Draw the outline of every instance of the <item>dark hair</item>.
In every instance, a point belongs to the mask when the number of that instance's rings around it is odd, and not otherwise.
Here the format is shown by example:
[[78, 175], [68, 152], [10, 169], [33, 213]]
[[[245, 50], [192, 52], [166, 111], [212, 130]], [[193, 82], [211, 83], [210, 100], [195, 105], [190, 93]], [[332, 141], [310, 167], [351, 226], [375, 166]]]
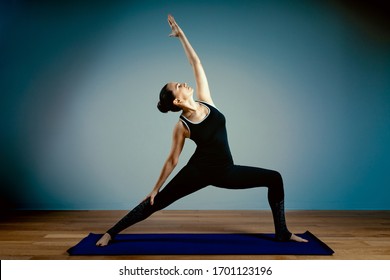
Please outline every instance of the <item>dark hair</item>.
[[175, 97], [172, 91], [167, 88], [168, 84], [167, 84], [161, 89], [159, 97], [160, 101], [158, 102], [157, 107], [162, 113], [167, 113], [168, 111], [177, 112], [181, 110], [181, 108], [173, 104], [173, 102], [175, 99]]

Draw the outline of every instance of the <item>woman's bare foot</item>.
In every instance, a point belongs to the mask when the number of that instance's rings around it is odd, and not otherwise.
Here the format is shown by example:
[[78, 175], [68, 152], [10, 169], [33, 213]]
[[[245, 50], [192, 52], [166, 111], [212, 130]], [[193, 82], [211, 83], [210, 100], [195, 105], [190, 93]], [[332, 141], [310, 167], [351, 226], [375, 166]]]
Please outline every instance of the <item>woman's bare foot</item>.
[[107, 233], [105, 233], [99, 240], [98, 242], [97, 240], [96, 246], [107, 246], [108, 244], [111, 240], [111, 236]]
[[291, 241], [302, 242], [308, 242], [308, 240], [302, 238], [297, 236], [298, 235], [292, 234], [290, 239]]

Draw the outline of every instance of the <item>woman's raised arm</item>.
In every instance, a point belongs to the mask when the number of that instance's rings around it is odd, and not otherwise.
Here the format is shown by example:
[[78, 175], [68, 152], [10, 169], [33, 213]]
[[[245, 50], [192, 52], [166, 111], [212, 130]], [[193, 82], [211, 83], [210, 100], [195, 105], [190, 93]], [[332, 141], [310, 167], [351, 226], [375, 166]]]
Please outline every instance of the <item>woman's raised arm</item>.
[[182, 44], [187, 57], [193, 69], [195, 77], [196, 83], [196, 93], [199, 100], [204, 101], [210, 104], [214, 105], [211, 96], [207, 79], [206, 75], [200, 60], [198, 56], [188, 40], [186, 36], [182, 30], [178, 25], [172, 15], [168, 15], [168, 22], [172, 30], [170, 37], [178, 37]]

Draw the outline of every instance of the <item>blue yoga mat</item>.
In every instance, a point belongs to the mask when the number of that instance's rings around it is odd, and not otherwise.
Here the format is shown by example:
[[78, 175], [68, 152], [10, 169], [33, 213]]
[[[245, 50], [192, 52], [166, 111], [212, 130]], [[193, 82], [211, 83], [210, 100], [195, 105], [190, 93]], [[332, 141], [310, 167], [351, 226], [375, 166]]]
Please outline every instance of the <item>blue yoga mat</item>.
[[67, 251], [71, 255], [332, 255], [334, 251], [311, 233], [307, 232], [297, 235], [309, 240], [308, 244], [290, 241], [286, 242], [278, 242], [274, 240], [274, 234], [120, 234], [107, 246], [103, 247], [99, 247], [95, 245], [102, 235], [91, 233], [76, 245]]

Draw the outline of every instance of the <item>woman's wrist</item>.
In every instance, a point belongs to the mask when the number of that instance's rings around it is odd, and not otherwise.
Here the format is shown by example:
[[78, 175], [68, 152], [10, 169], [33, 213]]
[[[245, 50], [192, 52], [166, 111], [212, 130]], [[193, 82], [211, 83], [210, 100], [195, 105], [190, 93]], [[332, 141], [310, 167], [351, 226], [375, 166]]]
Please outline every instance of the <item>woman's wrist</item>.
[[184, 32], [182, 30], [178, 30], [180, 31], [176, 32], [175, 37], [179, 38], [180, 39], [184, 37], [185, 37]]

